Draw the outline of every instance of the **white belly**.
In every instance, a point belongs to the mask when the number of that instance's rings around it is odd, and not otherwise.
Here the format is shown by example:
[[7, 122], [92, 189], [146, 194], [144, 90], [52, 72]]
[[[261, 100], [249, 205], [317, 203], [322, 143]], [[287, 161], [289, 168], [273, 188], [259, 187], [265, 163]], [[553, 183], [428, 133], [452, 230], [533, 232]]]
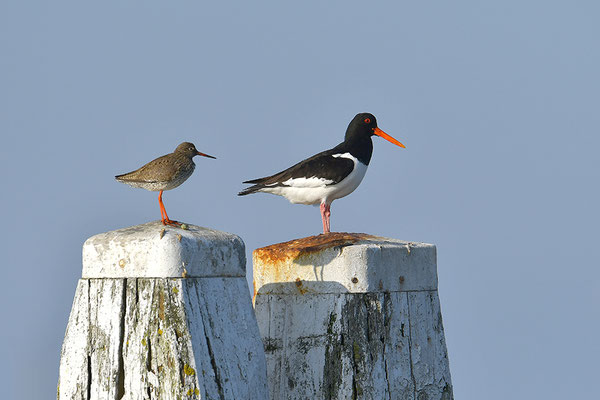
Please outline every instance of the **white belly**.
[[332, 181], [315, 177], [291, 179], [282, 183], [286, 186], [268, 187], [261, 189], [261, 191], [282, 196], [289, 200], [292, 203], [312, 205], [324, 203], [330, 204], [333, 200], [341, 198], [351, 193], [358, 187], [365, 175], [368, 166], [360, 162], [349, 153], [339, 154], [333, 157], [342, 157], [350, 159], [354, 162], [354, 170], [345, 178], [336, 184], [331, 185]]

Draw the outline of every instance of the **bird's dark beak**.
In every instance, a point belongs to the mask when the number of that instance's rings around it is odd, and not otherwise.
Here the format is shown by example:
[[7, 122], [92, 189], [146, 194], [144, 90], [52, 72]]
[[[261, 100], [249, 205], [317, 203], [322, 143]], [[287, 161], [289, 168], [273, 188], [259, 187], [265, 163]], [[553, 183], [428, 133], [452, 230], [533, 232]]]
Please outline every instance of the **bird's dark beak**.
[[376, 126], [373, 130], [374, 134], [379, 136], [389, 141], [390, 142], [403, 148], [405, 148], [405, 146], [400, 142], [383, 131], [377, 127]]
[[197, 155], [203, 156], [209, 158], [215, 159], [217, 158], [210, 155], [205, 154], [198, 151], [197, 150]]

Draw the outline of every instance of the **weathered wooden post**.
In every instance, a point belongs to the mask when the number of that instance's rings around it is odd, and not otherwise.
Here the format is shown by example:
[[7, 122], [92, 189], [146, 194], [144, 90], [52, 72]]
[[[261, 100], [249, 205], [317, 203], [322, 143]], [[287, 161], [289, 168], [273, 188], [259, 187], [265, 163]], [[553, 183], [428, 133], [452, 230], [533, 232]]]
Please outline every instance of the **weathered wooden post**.
[[253, 252], [256, 315], [265, 346], [271, 399], [453, 399], [448, 361], [437, 289], [436, 248], [429, 244], [407, 242], [362, 234], [331, 233], [260, 248]]
[[159, 221], [96, 235], [87, 240], [83, 247], [83, 274], [78, 284], [62, 350], [59, 375], [58, 399], [268, 399], [265, 355], [252, 307], [245, 276], [245, 257], [244, 244], [238, 236], [195, 226], [183, 228], [164, 227]]

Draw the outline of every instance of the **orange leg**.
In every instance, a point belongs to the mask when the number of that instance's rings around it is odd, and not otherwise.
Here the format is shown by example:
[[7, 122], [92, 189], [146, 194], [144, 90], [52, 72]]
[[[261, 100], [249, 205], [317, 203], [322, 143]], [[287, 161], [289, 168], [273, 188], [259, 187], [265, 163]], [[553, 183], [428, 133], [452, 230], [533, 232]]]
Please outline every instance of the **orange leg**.
[[159, 193], [159, 203], [161, 215], [161, 220], [163, 224], [164, 226], [165, 224], [165, 216], [164, 209], [163, 211], [164, 206], [161, 201], [161, 196]]
[[166, 210], [162, 201], [162, 196], [163, 192], [162, 189], [159, 193], [159, 198], [158, 196], [161, 215], [161, 220], [164, 226], [165, 225], [169, 225], [178, 226], [182, 224], [178, 222], [170, 220], [167, 214]]

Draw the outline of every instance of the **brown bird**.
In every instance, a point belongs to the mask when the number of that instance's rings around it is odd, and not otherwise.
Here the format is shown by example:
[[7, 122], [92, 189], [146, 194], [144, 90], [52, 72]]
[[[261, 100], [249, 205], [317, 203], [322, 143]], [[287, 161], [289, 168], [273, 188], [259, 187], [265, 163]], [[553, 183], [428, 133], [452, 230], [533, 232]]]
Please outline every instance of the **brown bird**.
[[187, 142], [178, 145], [174, 152], [160, 157], [146, 164], [137, 170], [124, 174], [115, 176], [116, 180], [134, 187], [138, 187], [151, 191], [159, 191], [158, 197], [161, 214], [161, 220], [164, 225], [180, 225], [180, 223], [169, 219], [166, 210], [162, 201], [162, 195], [163, 191], [173, 189], [179, 186], [191, 176], [195, 168], [193, 157], [197, 155], [215, 159], [215, 157], [197, 151], [194, 144]]

